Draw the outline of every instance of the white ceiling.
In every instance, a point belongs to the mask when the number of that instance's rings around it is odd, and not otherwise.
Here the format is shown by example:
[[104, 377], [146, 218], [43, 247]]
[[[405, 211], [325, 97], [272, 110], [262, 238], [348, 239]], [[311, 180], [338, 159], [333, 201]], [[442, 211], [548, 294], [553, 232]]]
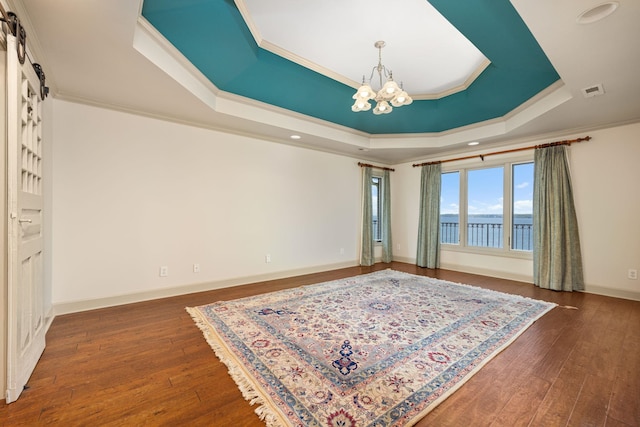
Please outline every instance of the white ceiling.
[[[378, 50], [374, 45], [379, 39], [387, 44], [381, 51], [382, 63], [388, 70], [393, 71], [396, 82], [402, 82], [406, 91], [415, 99], [425, 99], [436, 98], [466, 88], [484, 67], [487, 58], [428, 2], [424, 0], [395, 0], [391, 9], [388, 0], [325, 0], [320, 2], [312, 0], [236, 0], [237, 5], [259, 46], [320, 72], [339, 81], [357, 88], [364, 78], [370, 80], [373, 67], [378, 65]], [[376, 71], [371, 85], [378, 90], [381, 85]]]
[[[479, 140], [484, 148], [538, 135], [556, 135], [640, 120], [640, 82], [636, 76], [640, 65], [640, 2], [636, 0], [619, 0], [620, 6], [614, 14], [603, 20], [589, 25], [578, 24], [575, 19], [582, 11], [603, 2], [599, 0], [512, 0], [513, 4], [560, 75], [563, 82], [507, 117], [439, 134], [373, 136], [218, 91], [213, 85], [206, 81], [168, 47], [158, 43], [152, 30], [138, 23], [142, 0], [8, 0], [7, 9], [17, 12], [28, 32], [28, 47], [43, 66], [53, 97], [149, 115], [205, 127], [259, 136], [267, 140], [334, 152], [387, 164], [418, 160], [465, 150], [469, 141]], [[332, 39], [343, 40], [362, 37], [360, 43], [368, 46], [378, 39], [385, 39], [388, 45], [383, 51], [383, 64], [391, 66], [398, 80], [406, 80], [414, 70], [402, 70], [401, 58], [393, 58], [394, 36], [373, 37], [351, 26], [328, 27]], [[584, 99], [582, 88], [602, 83], [606, 95]], [[377, 53], [373, 45], [367, 55], [365, 68], [356, 78], [377, 62]], [[288, 138], [293, 132], [303, 136], [297, 143]], [[311, 7], [325, 2], [292, 2]], [[344, 74], [353, 80], [352, 72], [336, 69], [337, 73]], [[362, 8], [362, 20], [366, 21], [367, 8]], [[339, 10], [343, 2], [336, 2], [335, 9]]]

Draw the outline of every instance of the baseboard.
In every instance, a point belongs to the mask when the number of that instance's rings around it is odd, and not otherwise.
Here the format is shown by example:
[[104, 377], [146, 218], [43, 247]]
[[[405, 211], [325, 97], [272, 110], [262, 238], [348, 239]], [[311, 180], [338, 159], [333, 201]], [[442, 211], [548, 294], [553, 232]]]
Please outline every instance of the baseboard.
[[640, 292], [634, 291], [630, 291], [618, 289], [608, 288], [600, 286], [586, 284], [585, 287], [586, 288], [584, 292], [594, 294], [605, 296], [618, 298], [631, 300], [640, 301]]
[[[510, 280], [528, 283], [533, 283], [532, 276], [517, 274], [496, 270], [471, 267], [458, 265], [456, 264], [441, 263], [440, 269], [443, 269], [466, 273]], [[394, 257], [394, 261], [402, 262], [412, 264], [416, 264], [416, 258], [400, 257]]]
[[48, 310], [45, 316], [45, 335], [49, 329], [55, 317], [54, 307], [52, 305]]
[[58, 303], [54, 304], [52, 309], [55, 316], [133, 303], [187, 294], [212, 290], [259, 282], [287, 278], [301, 275], [317, 273], [337, 269], [352, 267], [359, 264], [355, 261], [346, 262], [277, 272], [258, 275], [241, 277], [216, 281], [183, 285], [169, 288], [164, 288], [147, 291], [95, 299]]
[[416, 260], [415, 258], [403, 257], [395, 256], [394, 254], [393, 259], [393, 261], [401, 262], [409, 264], [416, 264]]
[[442, 263], [440, 268], [461, 272], [503, 279], [512, 280], [531, 284], [533, 283], [533, 279], [532, 275], [527, 275], [502, 271], [498, 270], [464, 266], [452, 264]]
[[[476, 268], [444, 263], [440, 266], [443, 269], [492, 277], [518, 281], [533, 284], [533, 277], [531, 276], [514, 274], [505, 272], [488, 269]], [[631, 300], [640, 301], [640, 291], [631, 291], [586, 284], [583, 292], [588, 293], [605, 296]], [[394, 261], [403, 262], [411, 264], [416, 264], [415, 258], [399, 257], [394, 257]]]
[[[212, 290], [264, 281], [273, 280], [328, 271], [336, 269], [352, 267], [359, 264], [355, 261], [346, 262], [284, 271], [259, 275], [241, 277], [217, 281], [192, 284], [135, 293], [95, 299], [69, 302], [54, 304], [47, 316], [47, 330], [54, 316], [126, 304], [168, 297]], [[532, 283], [532, 277], [489, 269], [474, 268], [444, 263], [440, 268], [449, 270], [528, 283]], [[609, 288], [587, 284], [585, 292], [606, 296], [640, 301], [640, 292], [629, 291]], [[403, 262], [409, 264], [416, 264], [416, 258], [394, 256], [394, 261]]]

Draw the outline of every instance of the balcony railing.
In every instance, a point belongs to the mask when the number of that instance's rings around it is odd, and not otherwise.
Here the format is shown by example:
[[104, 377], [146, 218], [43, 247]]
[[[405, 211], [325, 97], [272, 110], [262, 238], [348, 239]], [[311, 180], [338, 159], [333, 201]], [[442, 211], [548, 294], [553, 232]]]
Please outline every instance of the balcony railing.
[[372, 225], [373, 237], [374, 242], [381, 242], [382, 238], [381, 231], [381, 224], [379, 224], [378, 219], [374, 217], [372, 221]]
[[[503, 239], [503, 224], [481, 223], [467, 223], [467, 245], [472, 246], [502, 248]], [[511, 249], [518, 250], [531, 251], [533, 248], [533, 243], [532, 234], [533, 228], [532, 224], [514, 224], [512, 228], [511, 243]], [[441, 243], [459, 244], [459, 223], [455, 222], [441, 222]]]

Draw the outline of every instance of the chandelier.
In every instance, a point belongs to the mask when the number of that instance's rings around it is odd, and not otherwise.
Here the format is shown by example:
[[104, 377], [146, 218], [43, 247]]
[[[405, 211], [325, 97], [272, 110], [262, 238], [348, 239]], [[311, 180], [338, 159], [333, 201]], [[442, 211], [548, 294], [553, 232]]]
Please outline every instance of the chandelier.
[[[369, 80], [370, 84], [372, 80], [376, 71], [379, 78], [379, 90], [375, 93], [369, 84], [365, 83], [365, 76], [363, 76], [362, 84], [357, 91], [352, 97], [355, 101], [351, 108], [353, 112], [367, 111], [371, 109], [371, 105], [369, 100], [375, 100], [377, 104], [372, 113], [377, 115], [390, 113], [394, 107], [398, 107], [411, 104], [413, 100], [402, 87], [402, 83], [399, 87], [393, 79], [392, 72], [388, 70], [382, 63], [381, 58], [381, 49], [387, 44], [383, 41], [378, 41], [373, 44], [379, 51], [379, 60], [377, 66], [373, 67]], [[383, 86], [383, 75], [386, 80]]]

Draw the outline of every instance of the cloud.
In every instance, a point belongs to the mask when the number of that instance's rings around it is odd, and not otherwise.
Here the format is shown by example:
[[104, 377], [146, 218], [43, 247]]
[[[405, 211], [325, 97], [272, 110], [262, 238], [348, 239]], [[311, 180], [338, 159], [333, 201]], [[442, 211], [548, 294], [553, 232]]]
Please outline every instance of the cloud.
[[474, 214], [478, 215], [485, 214], [497, 214], [499, 215], [503, 213], [503, 199], [504, 198], [500, 197], [495, 204], [490, 204], [485, 202], [476, 200], [471, 204], [468, 205], [468, 213], [472, 215]]
[[529, 183], [527, 182], [523, 182], [517, 185], [516, 186], [517, 189], [521, 189], [525, 188], [529, 186]]
[[533, 204], [532, 200], [519, 200], [514, 202], [514, 213], [517, 214], [531, 214], [532, 212]]
[[451, 204], [445, 206], [441, 206], [441, 214], [456, 214], [456, 216], [459, 212], [459, 205], [456, 203], [449, 203]]

